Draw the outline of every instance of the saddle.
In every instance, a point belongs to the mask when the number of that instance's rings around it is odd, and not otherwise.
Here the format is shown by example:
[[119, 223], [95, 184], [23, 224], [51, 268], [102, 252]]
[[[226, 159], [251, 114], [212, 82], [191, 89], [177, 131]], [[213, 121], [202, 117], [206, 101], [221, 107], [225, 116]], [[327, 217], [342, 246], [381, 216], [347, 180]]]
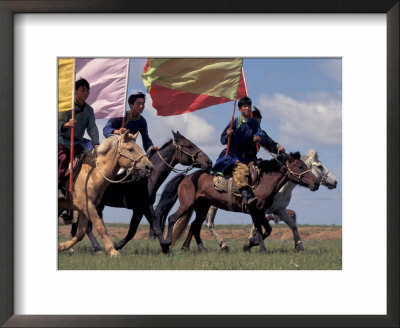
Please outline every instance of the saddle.
[[[215, 176], [213, 179], [214, 188], [219, 192], [223, 192], [228, 193], [228, 209], [232, 211], [232, 195], [242, 198], [242, 196], [238, 188], [231, 175], [227, 176]], [[250, 174], [249, 177], [249, 184], [254, 190], [254, 187], [257, 182], [259, 174], [258, 169], [254, 162], [250, 162], [248, 165]], [[244, 210], [244, 206], [242, 203], [242, 207]]]
[[[73, 163], [73, 181], [75, 181], [78, 174], [80, 170], [81, 165], [84, 159], [86, 158], [87, 154], [88, 153], [84, 152], [74, 156]], [[69, 189], [69, 178], [71, 170], [70, 164], [64, 175], [62, 183], [64, 191]]]

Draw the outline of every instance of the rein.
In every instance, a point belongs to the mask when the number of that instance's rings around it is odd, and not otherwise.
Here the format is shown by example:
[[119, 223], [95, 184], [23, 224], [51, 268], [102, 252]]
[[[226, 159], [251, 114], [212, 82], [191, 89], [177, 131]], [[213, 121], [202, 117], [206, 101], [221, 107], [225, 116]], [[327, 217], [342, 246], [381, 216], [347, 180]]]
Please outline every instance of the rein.
[[[160, 158], [166, 166], [170, 168], [173, 172], [178, 173], [185, 173], [185, 174], [194, 168], [194, 165], [197, 164], [195, 159], [197, 156], [201, 151], [201, 150], [198, 151], [193, 155], [183, 150], [181, 146], [177, 144], [176, 144], [175, 140], [173, 140], [173, 144], [178, 151], [183, 153], [192, 158], [192, 164], [185, 169], [177, 169], [174, 167], [169, 163], [168, 164], [157, 149], [157, 153]], [[172, 158], [171, 162], [171, 164], [173, 160]]]
[[309, 169], [301, 173], [297, 173], [292, 171], [288, 166], [283, 164], [278, 160], [276, 156], [267, 149], [264, 147], [263, 147], [278, 163], [289, 172], [288, 177], [291, 174], [297, 178], [299, 182], [301, 180], [302, 176], [312, 171]]
[[[136, 159], [131, 158], [125, 155], [120, 151], [118, 153], [119, 157], [123, 157], [128, 159], [129, 160], [134, 163], [134, 165], [126, 170], [125, 176], [122, 179], [118, 180], [112, 180], [106, 177], [101, 170], [98, 164], [97, 157], [95, 159], [96, 167], [102, 177], [107, 181], [111, 183], [128, 183], [133, 181], [137, 178], [136, 177], [134, 173], [137, 169], [136, 170], [136, 165], [142, 158], [146, 156], [147, 155], [143, 154], [139, 157]], [[128, 178], [131, 174], [132, 175], [132, 179], [125, 181], [124, 180]]]

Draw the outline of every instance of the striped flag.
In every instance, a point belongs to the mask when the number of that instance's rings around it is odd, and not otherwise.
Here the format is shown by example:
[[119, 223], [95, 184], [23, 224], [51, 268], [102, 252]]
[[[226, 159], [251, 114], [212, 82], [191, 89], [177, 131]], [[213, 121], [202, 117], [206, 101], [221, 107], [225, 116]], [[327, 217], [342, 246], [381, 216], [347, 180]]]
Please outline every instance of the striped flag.
[[72, 110], [72, 98], [67, 96], [71, 94], [71, 79], [72, 81], [72, 90], [74, 90], [74, 82], [82, 77], [90, 83], [90, 93], [87, 102], [93, 107], [96, 118], [103, 118], [120, 117], [124, 115], [126, 103], [129, 60], [128, 58], [71, 58], [73, 59], [59, 58], [59, 111], [68, 110]]
[[142, 75], [143, 82], [153, 101], [153, 107], [157, 109], [157, 114], [161, 116], [177, 115], [198, 110], [210, 106], [227, 102], [244, 97], [247, 93], [242, 66], [243, 59], [228, 58], [230, 59], [216, 58], [212, 59], [206, 58], [195, 58], [165, 59], [160, 58], [156, 59], [148, 59]]

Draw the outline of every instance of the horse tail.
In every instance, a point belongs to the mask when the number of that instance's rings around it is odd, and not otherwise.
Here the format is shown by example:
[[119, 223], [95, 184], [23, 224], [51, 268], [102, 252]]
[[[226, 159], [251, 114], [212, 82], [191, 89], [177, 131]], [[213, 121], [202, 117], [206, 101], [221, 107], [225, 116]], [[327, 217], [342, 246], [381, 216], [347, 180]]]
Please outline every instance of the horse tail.
[[186, 176], [183, 174], [179, 174], [169, 181], [165, 186], [155, 210], [155, 215], [158, 220], [161, 229], [163, 229], [167, 218], [168, 214], [175, 203], [177, 199], [178, 195], [177, 191], [180, 183]]
[[181, 217], [180, 217], [174, 225], [172, 231], [172, 241], [170, 247], [172, 248], [177, 241], [181, 238], [184, 233], [189, 222], [191, 217], [191, 213]]

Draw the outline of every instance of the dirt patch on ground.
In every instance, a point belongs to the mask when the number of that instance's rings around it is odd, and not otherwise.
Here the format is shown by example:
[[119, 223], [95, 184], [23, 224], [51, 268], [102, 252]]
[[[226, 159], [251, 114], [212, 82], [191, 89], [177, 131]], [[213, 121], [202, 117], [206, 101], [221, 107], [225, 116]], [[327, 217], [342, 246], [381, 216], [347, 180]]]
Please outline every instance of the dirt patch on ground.
[[[297, 228], [300, 236], [303, 240], [342, 240], [342, 227], [336, 226], [301, 226]], [[246, 238], [250, 235], [250, 227], [245, 227], [238, 225], [238, 227], [231, 226], [227, 229], [222, 226], [217, 226], [216, 231], [225, 239], [229, 239], [234, 240]], [[276, 240], [289, 240], [293, 239], [293, 234], [289, 227], [280, 224], [278, 225], [272, 225], [272, 234], [269, 238]], [[128, 230], [128, 227], [122, 227], [110, 225], [106, 225], [108, 233], [112, 239], [122, 239], [126, 234]], [[134, 239], [149, 239], [149, 233], [148, 226], [143, 226], [139, 227]], [[71, 225], [65, 225], [60, 222], [59, 225], [59, 236], [65, 238], [69, 238], [71, 229]], [[203, 230], [202, 235], [202, 239], [215, 239], [208, 230]], [[95, 232], [95, 236], [98, 237], [97, 232]]]

